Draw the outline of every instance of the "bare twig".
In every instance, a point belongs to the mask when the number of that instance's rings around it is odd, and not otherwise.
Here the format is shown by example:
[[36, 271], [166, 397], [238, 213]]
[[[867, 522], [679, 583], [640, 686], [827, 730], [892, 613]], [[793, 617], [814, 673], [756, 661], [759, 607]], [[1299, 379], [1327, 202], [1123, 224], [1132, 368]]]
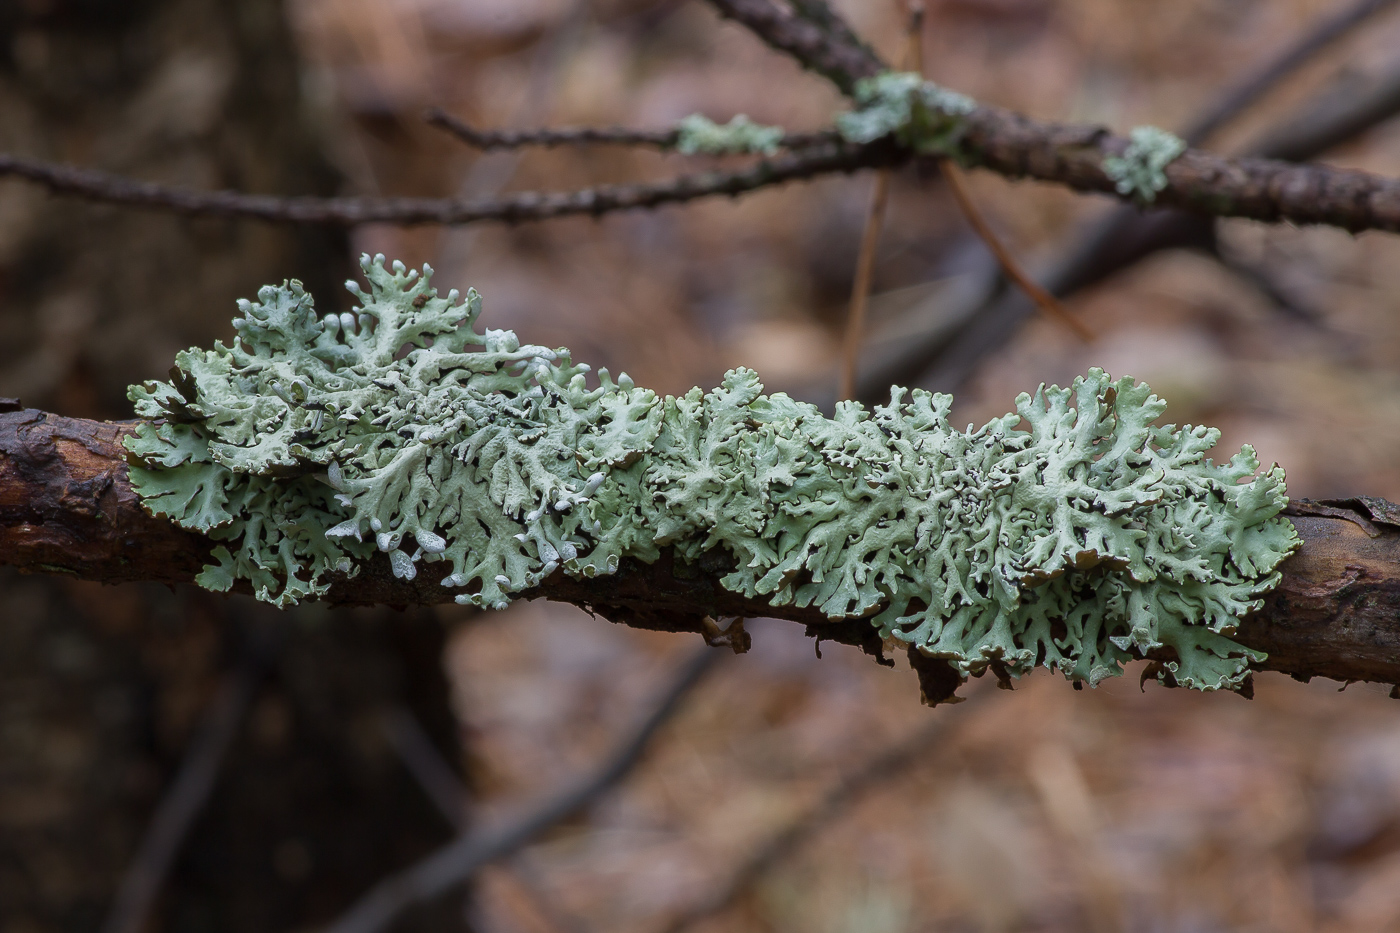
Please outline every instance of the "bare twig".
[[1180, 136], [1193, 146], [1201, 144], [1318, 55], [1349, 35], [1373, 17], [1394, 7], [1397, 0], [1359, 0], [1354, 4], [1321, 19], [1292, 44], [1241, 80], [1213, 105], [1200, 114], [1181, 131]]
[[[953, 707], [944, 709], [915, 731], [868, 758], [857, 768], [841, 778], [826, 791], [817, 802], [744, 858], [730, 874], [727, 881], [707, 898], [688, 908], [661, 927], [658, 933], [682, 933], [732, 907], [759, 883], [763, 877], [809, 842], [815, 835], [848, 812], [870, 794], [904, 775], [927, 756], [939, 750], [951, 728], [949, 716]], [[967, 692], [969, 698], [995, 681], [992, 677], [971, 686]]]
[[1003, 273], [1020, 287], [1042, 313], [1064, 325], [1086, 342], [1092, 342], [1094, 334], [1083, 322], [1076, 318], [1053, 296], [1032, 279], [1020, 266], [992, 229], [973, 200], [962, 172], [953, 161], [940, 159], [939, 165], [959, 206], [968, 222], [996, 259]]
[[497, 825], [466, 834], [404, 871], [380, 882], [344, 915], [327, 928], [327, 933], [374, 933], [385, 928], [408, 907], [442, 894], [468, 878], [483, 865], [516, 851], [553, 826], [584, 809], [629, 774], [642, 759], [653, 738], [680, 707], [683, 699], [713, 665], [719, 655], [706, 647], [692, 655], [646, 717], [591, 774], [584, 775]]
[[837, 144], [817, 146], [758, 162], [744, 169], [687, 174], [658, 183], [604, 186], [558, 193], [524, 192], [506, 197], [478, 200], [400, 197], [282, 197], [227, 191], [203, 191], [139, 181], [108, 173], [0, 154], [0, 176], [9, 175], [35, 182], [54, 192], [92, 200], [194, 215], [243, 217], [285, 223], [348, 226], [371, 223], [456, 225], [487, 221], [517, 223], [578, 215], [598, 216], [619, 211], [654, 207], [722, 195], [734, 196], [784, 183], [900, 162], [908, 156], [887, 145], [854, 146]]
[[[399, 703], [386, 711], [383, 721], [386, 736], [402, 762], [443, 817], [459, 833], [465, 832], [470, 824], [467, 805], [470, 796], [467, 788], [438, 750], [418, 719], [408, 707]], [[579, 919], [562, 911], [538, 882], [536, 874], [524, 859], [524, 853], [517, 851], [511, 865], [501, 866], [503, 873], [527, 897], [533, 910], [550, 928], [568, 933], [585, 933], [586, 928]]]
[[[608, 145], [656, 148], [666, 150], [674, 149], [679, 140], [679, 130], [642, 130], [619, 127], [566, 127], [519, 130], [485, 130], [477, 128], [437, 108], [431, 108], [425, 117], [429, 124], [445, 131], [467, 144], [485, 151], [540, 147], [546, 148], [563, 146]], [[839, 142], [839, 136], [832, 130], [805, 133], [786, 133], [778, 144], [783, 148], [794, 149]]]
[[[842, 350], [842, 367], [838, 395], [840, 400], [855, 399], [859, 354], [864, 335], [867, 308], [875, 258], [889, 193], [890, 171], [886, 169], [877, 173], [870, 207], [859, 250]], [[904, 54], [904, 65], [922, 73], [922, 28], [925, 11], [922, 0], [912, 0], [907, 9], [906, 48]], [[811, 0], [804, 6], [800, 4], [794, 8], [797, 13], [830, 29], [840, 29], [844, 22], [821, 0]], [[855, 41], [854, 33], [849, 33], [851, 41]]]
[[866, 313], [876, 251], [883, 222], [889, 187], [889, 171], [877, 173], [870, 207], [860, 246], [854, 278], [842, 351], [842, 369], [838, 399], [852, 399], [855, 393], [859, 352], [864, 333]]
[[255, 695], [265, 664], [262, 654], [253, 651], [237, 670], [229, 674], [204, 712], [173, 783], [159, 805], [133, 861], [126, 872], [102, 928], [102, 933], [138, 933], [146, 927], [151, 907], [192, 824], [203, 809], [215, 785], [221, 766]]
[[436, 747], [418, 719], [406, 705], [396, 704], [384, 711], [382, 725], [385, 735], [394, 751], [440, 814], [460, 833], [467, 829], [466, 806], [468, 797], [465, 787]]

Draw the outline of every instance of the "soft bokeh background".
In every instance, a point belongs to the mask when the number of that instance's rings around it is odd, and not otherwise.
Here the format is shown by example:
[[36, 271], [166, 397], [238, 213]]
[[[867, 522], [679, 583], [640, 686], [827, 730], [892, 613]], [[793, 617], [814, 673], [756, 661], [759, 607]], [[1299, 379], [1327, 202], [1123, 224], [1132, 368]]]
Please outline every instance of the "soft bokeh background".
[[[948, 717], [950, 730], [909, 769], [869, 793], [704, 930], [901, 933], [919, 930], [1365, 931], [1400, 929], [1400, 709], [1382, 687], [1258, 678], [1254, 702], [1137, 686], [1136, 674], [1085, 693], [1047, 675], [934, 712], [919, 706], [913, 672], [880, 668], [848, 649], [828, 648], [822, 661], [793, 625], [756, 621], [752, 652], [726, 661], [666, 732], [653, 755], [619, 793], [481, 878], [466, 911], [479, 931], [650, 931], [718, 887], [749, 850], [797, 816], [844, 772], [933, 717]], [[620, 124], [660, 128], [693, 111], [815, 129], [841, 104], [835, 92], [699, 2], [632, 0], [287, 0], [291, 42], [301, 60], [295, 105], [345, 192], [469, 195], [659, 178], [694, 166], [680, 157], [605, 148], [480, 156], [423, 124], [430, 104], [482, 126]], [[959, 389], [954, 421], [978, 423], [1010, 409], [1016, 393], [1099, 366], [1148, 381], [1169, 403], [1170, 420], [1220, 425], [1225, 456], [1245, 442], [1286, 467], [1294, 496], [1400, 495], [1400, 238], [1224, 221], [1224, 244], [1318, 322], [1285, 313], [1257, 285], [1204, 255], [1161, 253], [1069, 302], [1098, 336], [1087, 347], [1050, 321], [1030, 320]], [[732, 365], [754, 366], [772, 389], [816, 396], [834, 384], [838, 342], [873, 178], [858, 175], [650, 212], [518, 226], [354, 230], [349, 248], [433, 265], [439, 286], [481, 290], [487, 326], [508, 328], [667, 393], [714, 385]], [[1335, 4], [1306, 0], [932, 0], [924, 36], [928, 76], [972, 96], [1045, 119], [1176, 126]], [[690, 646], [676, 637], [630, 631], [566, 607], [529, 603], [489, 617], [436, 610], [451, 637], [446, 656], [473, 819], [488, 817], [586, 767], [634, 720]], [[155, 326], [130, 296], [106, 294], [109, 317], [86, 306], [6, 321], [0, 391], [71, 414], [121, 414], [93, 388], [161, 374], [174, 347], [223, 333], [232, 305], [189, 306], [180, 322]], [[939, 179], [899, 173], [875, 269], [874, 329], [889, 328], [987, 261]], [[1058, 254], [1107, 201], [972, 172], [975, 196], [1015, 252], [1034, 268]], [[1394, 65], [1400, 16], [1389, 16], [1299, 74], [1220, 138], [1226, 148], [1247, 141], [1332, 84]], [[904, 19], [895, 0], [850, 0], [836, 4], [889, 61], [899, 56]], [[1400, 175], [1400, 125], [1385, 125], [1327, 155], [1328, 161]], [[112, 216], [0, 181], [0, 261], [6, 232], [51, 210]], [[105, 320], [137, 350], [74, 336]], [[201, 114], [189, 77], [176, 76], [170, 93]], [[213, 184], [231, 181], [147, 167], [146, 176]], [[23, 31], [12, 38], [14, 61], [44, 54]], [[207, 84], [211, 53], [194, 50], [186, 67]], [[284, 271], [323, 283], [332, 272]], [[85, 148], [47, 153], [85, 162]]]

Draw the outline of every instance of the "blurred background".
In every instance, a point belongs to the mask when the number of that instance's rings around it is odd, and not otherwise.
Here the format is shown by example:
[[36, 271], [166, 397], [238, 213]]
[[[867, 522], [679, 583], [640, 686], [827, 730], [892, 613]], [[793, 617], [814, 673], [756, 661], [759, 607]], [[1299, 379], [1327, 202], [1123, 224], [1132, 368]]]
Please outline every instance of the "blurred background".
[[[795, 625], [754, 620], [752, 652], [727, 658], [691, 695], [625, 784], [530, 846], [476, 875], [467, 891], [409, 913], [399, 929], [543, 932], [657, 931], [689, 917], [775, 834], [800, 825], [807, 835], [693, 929], [748, 931], [1370, 931], [1400, 928], [1400, 711], [1384, 687], [1258, 678], [1253, 702], [1117, 681], [1084, 693], [1047, 674], [934, 711], [920, 707], [915, 674], [831, 645], [820, 659]], [[277, 612], [191, 590], [93, 585], [0, 575], [0, 931], [308, 931], [332, 920], [377, 879], [603, 759], [693, 650], [690, 638], [635, 631], [550, 603], [472, 617], [460, 609]], [[607, 147], [480, 155], [423, 122], [430, 105], [485, 128], [597, 124], [662, 128], [693, 112], [815, 129], [843, 105], [831, 87], [694, 0], [11, 0], [0, 5], [0, 150], [180, 185], [284, 194], [492, 195], [661, 178], [709, 164], [677, 156]], [[60, 199], [0, 178], [0, 395], [70, 416], [127, 419], [126, 385], [165, 374], [177, 349], [227, 337], [235, 299], [288, 276], [305, 280], [324, 311], [350, 306], [342, 286], [362, 250], [434, 266], [438, 286], [481, 290], [485, 321], [670, 394], [716, 383], [732, 365], [757, 368], [769, 388], [828, 402], [873, 177], [867, 173], [653, 211], [507, 227], [321, 229], [177, 217]], [[883, 372], [882, 346], [922, 347], [899, 378], [957, 392], [954, 423], [985, 422], [1042, 381], [1064, 384], [1091, 365], [1148, 381], [1169, 403], [1169, 420], [1220, 425], [1224, 458], [1245, 442], [1286, 467], [1293, 496], [1400, 495], [1400, 238], [1221, 221], [1186, 249], [1158, 250], [1067, 299], [1097, 337], [1087, 345], [1056, 323], [1033, 316], [950, 363], [939, 358], [985, 288], [991, 262], [936, 172], [898, 172], [875, 265], [867, 371]], [[928, 77], [982, 100], [1050, 120], [1179, 127], [1339, 4], [1339, 0], [930, 0], [923, 38]], [[1400, 176], [1399, 9], [1295, 72], [1211, 140], [1229, 152], [1304, 126], [1306, 115], [1391, 88], [1392, 107], [1323, 152], [1326, 161]], [[1051, 269], [1112, 206], [1107, 200], [971, 172], [973, 196], [1029, 268]], [[145, 912], [122, 908], [116, 893], [222, 710], [228, 747]], [[906, 18], [897, 0], [835, 3], [887, 61], [899, 59]], [[841, 793], [838, 782], [913, 734], [920, 750]]]

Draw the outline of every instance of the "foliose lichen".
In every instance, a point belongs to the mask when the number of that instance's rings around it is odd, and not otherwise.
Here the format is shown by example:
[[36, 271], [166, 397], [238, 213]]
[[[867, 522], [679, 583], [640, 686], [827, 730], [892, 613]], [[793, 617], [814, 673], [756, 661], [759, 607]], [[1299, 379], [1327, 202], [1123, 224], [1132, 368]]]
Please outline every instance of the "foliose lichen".
[[965, 116], [976, 108], [975, 100], [925, 80], [917, 73], [888, 72], [858, 81], [853, 95], [858, 109], [839, 115], [836, 120], [836, 129], [847, 142], [865, 144], [892, 134], [901, 142], [922, 154], [953, 155], [965, 129]]
[[772, 154], [778, 151], [784, 136], [783, 128], [755, 123], [742, 113], [734, 117], [726, 124], [718, 124], [700, 114], [693, 114], [678, 121], [676, 151], [686, 155]]
[[1140, 203], [1149, 204], [1155, 200], [1156, 194], [1167, 186], [1166, 167], [1187, 149], [1187, 144], [1174, 134], [1153, 126], [1140, 126], [1130, 130], [1129, 143], [1122, 156], [1108, 156], [1103, 161], [1103, 171], [1114, 182], [1118, 193], [1132, 197]]
[[1016, 412], [962, 432], [948, 426], [950, 396], [895, 389], [885, 405], [840, 404], [832, 418], [783, 394], [765, 395], [754, 371], [734, 369], [716, 390], [664, 398], [600, 369], [594, 386], [566, 351], [521, 344], [512, 331], [475, 329], [480, 296], [437, 295], [428, 279], [380, 256], [362, 262], [369, 286], [356, 312], [319, 317], [298, 282], [263, 288], [257, 302], [240, 302], [234, 343], [179, 353], [169, 381], [131, 387], [140, 423], [129, 441], [132, 481], [149, 512], [222, 541], [198, 582], [217, 591], [248, 579], [259, 598], [284, 606], [326, 592], [334, 573], [352, 576], [377, 549], [399, 577], [435, 571], [463, 604], [499, 608], [556, 573], [586, 578], [615, 572], [624, 557], [651, 563], [668, 547], [681, 562], [723, 551], [732, 567], [721, 585], [775, 605], [817, 606], [830, 620], [868, 618], [881, 636], [909, 643], [969, 674], [998, 663], [1015, 676], [1042, 664], [1093, 686], [1138, 653], [1171, 654], [1161, 676], [1203, 690], [1239, 687], [1258, 654], [1230, 640], [1238, 620], [1280, 579], [1276, 567], [1299, 543], [1291, 524], [1278, 514], [1286, 502], [1282, 469], [1263, 471], [1248, 446], [1226, 464], [1203, 458], [1220, 436], [1214, 428], [1155, 424], [1166, 406], [1145, 386], [1092, 369], [1066, 389], [1048, 387], [1018, 398]]

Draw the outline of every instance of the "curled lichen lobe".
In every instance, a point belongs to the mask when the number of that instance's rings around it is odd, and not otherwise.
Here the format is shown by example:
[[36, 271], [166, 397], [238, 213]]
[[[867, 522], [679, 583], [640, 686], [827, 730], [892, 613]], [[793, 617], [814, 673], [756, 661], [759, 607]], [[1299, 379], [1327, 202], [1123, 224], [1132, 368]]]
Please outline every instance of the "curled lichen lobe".
[[284, 605], [325, 592], [332, 572], [352, 573], [377, 549], [401, 578], [432, 570], [468, 604], [498, 608], [558, 571], [581, 578], [614, 573], [624, 557], [651, 562], [668, 546], [680, 561], [697, 562], [718, 548], [729, 556], [723, 587], [772, 604], [819, 608], [829, 619], [869, 618], [878, 631], [973, 674], [994, 663], [1017, 675], [1041, 663], [1093, 685], [1136, 655], [1167, 657], [1162, 676], [1204, 690], [1237, 687], [1258, 655], [1229, 640], [1239, 616], [1257, 607], [1298, 538], [1279, 512], [1286, 502], [1281, 469], [1262, 472], [1248, 446], [1224, 465], [1203, 458], [1219, 437], [1213, 428], [1155, 424], [1166, 406], [1145, 387], [1092, 370], [1065, 389], [1046, 387], [1017, 399], [1017, 411], [973, 431], [949, 428], [949, 396], [899, 390], [874, 410], [843, 402], [831, 418], [784, 395], [764, 395], [755, 372], [735, 369], [716, 390], [662, 398], [602, 369], [593, 382], [565, 351], [521, 344], [511, 331], [474, 330], [480, 297], [438, 296], [423, 276], [377, 258], [363, 262], [369, 286], [356, 312], [319, 317], [297, 283], [267, 289], [241, 306], [233, 345], [180, 353], [170, 381], [131, 389], [142, 422], [129, 442], [133, 480], [148, 510], [223, 542], [199, 582], [217, 590], [247, 578], [260, 597]]

